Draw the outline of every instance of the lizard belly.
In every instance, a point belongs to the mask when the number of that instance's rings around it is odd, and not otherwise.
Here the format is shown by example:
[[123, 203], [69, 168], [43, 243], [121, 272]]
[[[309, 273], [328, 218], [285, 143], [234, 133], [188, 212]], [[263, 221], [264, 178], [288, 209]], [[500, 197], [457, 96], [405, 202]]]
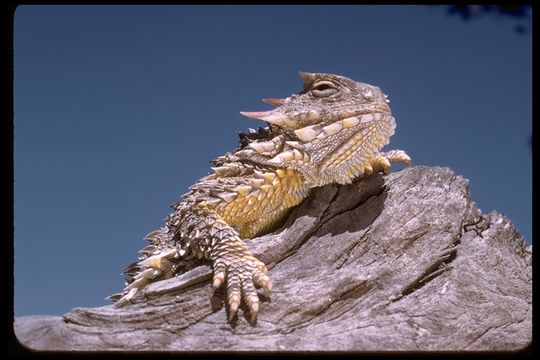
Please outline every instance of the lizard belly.
[[268, 230], [285, 216], [288, 209], [297, 205], [307, 196], [309, 189], [304, 183], [302, 175], [293, 169], [277, 169], [273, 171], [267, 171], [254, 178], [250, 179], [250, 184], [237, 187], [238, 196], [232, 202], [225, 204], [221, 203], [215, 210], [231, 227], [236, 228], [241, 238], [251, 238], [264, 231]]

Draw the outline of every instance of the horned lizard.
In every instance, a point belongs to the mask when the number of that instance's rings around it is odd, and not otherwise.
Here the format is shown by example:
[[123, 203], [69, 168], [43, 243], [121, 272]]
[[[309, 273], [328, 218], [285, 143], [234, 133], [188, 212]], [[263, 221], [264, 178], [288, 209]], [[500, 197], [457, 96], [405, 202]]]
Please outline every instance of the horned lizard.
[[345, 184], [380, 171], [388, 174], [391, 163], [410, 164], [411, 158], [402, 150], [394, 150], [384, 153], [380, 151], [394, 133], [396, 126], [386, 96], [377, 87], [332, 74], [299, 72], [304, 82], [303, 91], [283, 99], [263, 99], [266, 103], [276, 106], [274, 110], [259, 112], [241, 112], [244, 116], [265, 121], [269, 126], [240, 135], [240, 143], [237, 149], [213, 160], [213, 172], [196, 182], [180, 200], [172, 205], [173, 211], [167, 218], [164, 226], [146, 236], [150, 244], [140, 251], [141, 256], [124, 271], [126, 285], [123, 292], [108, 297], [119, 304], [129, 303], [140, 290], [150, 283], [176, 276], [206, 261], [211, 264], [213, 271], [212, 287], [217, 290], [225, 284], [229, 309], [229, 319], [233, 319], [243, 299], [249, 310], [250, 321], [255, 322], [259, 307], [258, 287], [268, 295], [273, 285], [265, 265], [251, 254], [244, 240], [268, 231], [293, 207], [301, 203], [310, 194], [310, 189], [332, 183]]

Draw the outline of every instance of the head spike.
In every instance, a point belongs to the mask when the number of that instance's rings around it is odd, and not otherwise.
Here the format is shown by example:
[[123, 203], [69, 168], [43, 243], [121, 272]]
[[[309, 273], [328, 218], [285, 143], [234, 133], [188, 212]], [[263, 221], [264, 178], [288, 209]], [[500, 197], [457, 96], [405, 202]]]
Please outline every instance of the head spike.
[[284, 104], [285, 100], [286, 99], [268, 98], [264, 98], [263, 101], [264, 102], [270, 105], [278, 107]]
[[284, 124], [284, 117], [278, 113], [275, 113], [272, 109], [271, 111], [253, 112], [240, 112], [242, 115], [252, 119], [261, 120], [274, 124], [279, 126]]
[[299, 71], [300, 76], [301, 76], [305, 83], [309, 83], [313, 82], [315, 78], [315, 74], [314, 73], [302, 72], [304, 71]]
[[253, 119], [262, 120], [275, 125], [280, 126], [286, 126], [292, 128], [296, 127], [296, 121], [289, 119], [286, 115], [281, 112], [279, 108], [269, 111], [257, 112], [240, 112], [242, 115]]

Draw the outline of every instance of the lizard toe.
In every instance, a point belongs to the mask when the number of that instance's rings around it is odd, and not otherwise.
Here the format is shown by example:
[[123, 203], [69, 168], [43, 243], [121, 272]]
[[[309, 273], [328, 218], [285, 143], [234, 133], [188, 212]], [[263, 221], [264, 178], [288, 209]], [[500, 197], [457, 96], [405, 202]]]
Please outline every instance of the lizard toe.
[[229, 307], [229, 322], [233, 319], [240, 305], [241, 301], [241, 279], [239, 275], [233, 271], [227, 274], [227, 295]]
[[247, 278], [243, 279], [242, 286], [242, 291], [244, 300], [247, 305], [249, 309], [250, 316], [250, 320], [253, 324], [256, 320], [257, 315], [259, 308], [259, 297], [256, 289], [251, 278]]

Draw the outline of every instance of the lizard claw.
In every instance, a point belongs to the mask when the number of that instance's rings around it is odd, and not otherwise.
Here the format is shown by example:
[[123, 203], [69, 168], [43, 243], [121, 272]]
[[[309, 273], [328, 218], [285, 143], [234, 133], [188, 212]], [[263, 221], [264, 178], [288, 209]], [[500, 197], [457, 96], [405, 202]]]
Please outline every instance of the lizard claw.
[[223, 266], [222, 268], [216, 269], [214, 269], [214, 273], [212, 287], [217, 290], [218, 289], [221, 287], [224, 282], [225, 278], [225, 269]]
[[266, 297], [268, 297], [272, 288], [272, 282], [268, 275], [259, 273], [253, 275], [253, 282], [257, 288], [262, 288]]
[[390, 170], [391, 163], [402, 163], [407, 166], [411, 166], [411, 158], [402, 150], [390, 150], [392, 151], [385, 152], [378, 154], [375, 158], [371, 160], [366, 169], [368, 169], [368, 173], [382, 171], [385, 175], [389, 174]]
[[232, 257], [221, 258], [214, 263], [214, 278], [212, 286], [216, 290], [225, 283], [227, 290], [227, 301], [229, 306], [228, 317], [229, 322], [233, 320], [243, 299], [249, 310], [250, 322], [255, 323], [259, 307], [259, 295], [256, 288], [263, 288], [266, 296], [269, 296], [272, 284], [270, 278], [266, 274], [267, 270], [263, 263], [252, 256], [240, 257], [236, 256]]
[[229, 315], [228, 317], [229, 321], [232, 321], [237, 312], [238, 309], [240, 304], [241, 299], [240, 294], [240, 289], [234, 286], [232, 286], [228, 288], [228, 295], [229, 311]]
[[411, 166], [412, 162], [411, 158], [407, 155], [405, 151], [401, 150], [392, 150], [379, 154], [381, 155], [387, 159], [390, 163], [402, 163], [406, 165], [407, 166]]

